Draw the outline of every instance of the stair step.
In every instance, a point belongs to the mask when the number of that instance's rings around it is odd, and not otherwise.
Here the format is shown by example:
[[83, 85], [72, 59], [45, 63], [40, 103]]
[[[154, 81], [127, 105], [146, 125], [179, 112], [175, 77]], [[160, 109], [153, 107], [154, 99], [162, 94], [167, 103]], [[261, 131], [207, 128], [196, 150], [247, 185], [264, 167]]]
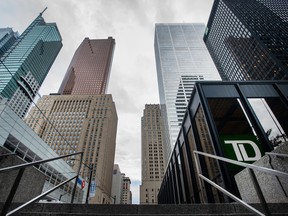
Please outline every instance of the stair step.
[[[103, 216], [131, 216], [135, 215], [140, 216], [223, 216], [227, 215], [232, 216], [251, 216], [255, 214], [249, 213], [237, 213], [217, 214], [98, 214], [90, 213], [86, 214], [80, 213], [53, 213], [33, 212], [23, 212], [21, 213], [16, 213], [12, 215], [15, 216], [59, 216]], [[284, 216], [288, 216], [288, 214], [281, 214], [283, 213], [280, 214], [279, 215]], [[279, 214], [273, 214], [273, 215], [277, 215]]]
[[[135, 215], [140, 216], [202, 216], [233, 215], [238, 216], [254, 215], [252, 213], [240, 205], [235, 203], [217, 204], [212, 204], [168, 205], [110, 205], [76, 204], [42, 203], [35, 203], [28, 206], [13, 215], [34, 216], [71, 216], [75, 215], [92, 216], [92, 215], [99, 216], [131, 216]], [[269, 208], [273, 216], [274, 215], [288, 215], [288, 203], [278, 203], [276, 204], [269, 204]], [[263, 213], [260, 204], [254, 204], [253, 206]], [[13, 204], [10, 208], [14, 209], [21, 204]], [[3, 203], [0, 203], [0, 210], [2, 209]]]

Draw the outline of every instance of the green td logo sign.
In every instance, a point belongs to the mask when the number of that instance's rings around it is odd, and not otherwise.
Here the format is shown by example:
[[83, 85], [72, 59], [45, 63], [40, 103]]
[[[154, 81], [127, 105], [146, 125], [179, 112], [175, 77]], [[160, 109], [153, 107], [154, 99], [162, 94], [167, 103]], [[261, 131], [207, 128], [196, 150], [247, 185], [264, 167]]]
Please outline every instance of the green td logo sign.
[[[228, 140], [223, 142], [227, 145], [232, 145], [233, 150], [236, 155], [238, 161], [256, 161], [260, 159], [261, 157], [261, 152], [257, 144], [252, 141], [248, 140]], [[250, 145], [250, 149], [252, 147], [254, 154], [253, 156], [248, 156], [247, 149], [246, 151], [245, 145]]]
[[256, 161], [260, 159], [264, 153], [263, 149], [258, 140], [254, 135], [229, 135], [225, 136], [221, 136], [221, 142], [225, 157], [230, 159], [251, 163]]

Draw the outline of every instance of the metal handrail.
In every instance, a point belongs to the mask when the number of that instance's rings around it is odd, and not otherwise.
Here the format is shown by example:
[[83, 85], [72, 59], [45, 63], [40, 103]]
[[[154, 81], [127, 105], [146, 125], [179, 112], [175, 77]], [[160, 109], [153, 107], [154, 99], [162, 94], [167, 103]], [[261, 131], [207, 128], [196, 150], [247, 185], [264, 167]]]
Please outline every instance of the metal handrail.
[[264, 167], [253, 165], [255, 164], [250, 164], [226, 158], [210, 154], [198, 151], [194, 151], [194, 153], [209, 157], [226, 162], [231, 163], [235, 165], [237, 165], [248, 168], [264, 172], [272, 175], [276, 175], [282, 177], [288, 177], [288, 173], [283, 172]]
[[259, 215], [264, 216], [266, 215], [262, 213], [250, 205], [239, 198], [223, 188], [206, 177], [200, 174], [199, 175], [200, 179], [201, 178], [213, 186], [217, 189], [219, 190], [231, 198], [236, 201], [240, 204], [248, 209], [254, 213], [257, 213]]
[[288, 154], [284, 154], [271, 152], [265, 152], [266, 155], [272, 155], [280, 157], [288, 157]]
[[[52, 192], [76, 178], [74, 185], [74, 187], [72, 193], [71, 203], [73, 203], [74, 198], [77, 185], [77, 179], [79, 175], [83, 157], [83, 152], [75, 152], [77, 153], [72, 153], [70, 154], [57, 157], [38, 161], [22, 164], [4, 168], [0, 169], [0, 173], [3, 173], [8, 172], [14, 170], [19, 170], [18, 175], [17, 175], [13, 185], [1, 212], [1, 216], [7, 215], [6, 216], [10, 215], [23, 208], [40, 199], [48, 194]], [[72, 177], [43, 193], [34, 198], [13, 210], [8, 213], [7, 213], [9, 209], [15, 194], [18, 187], [23, 174], [25, 168], [40, 164], [45, 163], [52, 161], [57, 160], [75, 155], [77, 155], [80, 154], [81, 156], [80, 163], [78, 168], [77, 173], [74, 177]]]
[[79, 154], [83, 154], [83, 152], [75, 152], [77, 153], [68, 154], [70, 155], [65, 155], [53, 158], [42, 160], [37, 161], [23, 164], [15, 165], [16, 166], [7, 167], [0, 169], [0, 173], [6, 172], [19, 169], [28, 167], [36, 165], [43, 163], [44, 163], [60, 159], [71, 156]]
[[0, 158], [5, 157], [16, 155], [16, 153], [6, 153], [8, 154], [4, 154], [0, 155]]
[[67, 179], [67, 180], [52, 188], [42, 194], [41, 194], [38, 196], [25, 203], [13, 210], [6, 214], [6, 216], [8, 216], [12, 214], [29, 205], [39, 200], [43, 197], [59, 188], [60, 187], [64, 185], [77, 177], [77, 175], [75, 175], [75, 176], [69, 179]]
[[[265, 167], [257, 166], [253, 164], [249, 164], [247, 163], [241, 162], [226, 158], [210, 154], [194, 150], [193, 152], [195, 156], [195, 160], [197, 172], [199, 177], [207, 182], [211, 185], [225, 194], [249, 210], [258, 215], [264, 216], [267, 215], [271, 215], [262, 192], [255, 175], [253, 170], [256, 170], [264, 172], [273, 175], [284, 177], [288, 178], [288, 173], [283, 172], [276, 170], [270, 169]], [[249, 173], [252, 179], [252, 181], [258, 196], [263, 207], [265, 212], [265, 214], [262, 213], [255, 208], [250, 205], [223, 188], [209, 179], [201, 174], [199, 168], [200, 168], [198, 160], [199, 160], [198, 154], [199, 155], [201, 155], [216, 159], [221, 161], [248, 168]]]

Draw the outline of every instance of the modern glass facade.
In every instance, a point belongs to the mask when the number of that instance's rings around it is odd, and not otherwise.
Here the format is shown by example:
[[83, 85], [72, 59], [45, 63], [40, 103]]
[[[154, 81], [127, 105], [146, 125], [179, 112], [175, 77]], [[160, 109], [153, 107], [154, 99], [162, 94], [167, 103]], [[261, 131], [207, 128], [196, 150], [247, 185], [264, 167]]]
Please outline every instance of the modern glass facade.
[[[171, 203], [175, 204], [192, 203], [214, 203], [229, 202], [229, 200], [218, 190], [202, 180], [197, 174], [201, 174], [235, 195], [239, 196], [238, 187], [233, 177], [244, 168], [234, 165], [217, 161], [211, 158], [199, 156], [199, 161], [193, 152], [194, 150], [216, 155], [237, 161], [249, 163], [253, 163], [278, 146], [287, 144], [288, 138], [287, 139], [288, 128], [287, 124], [288, 114], [288, 82], [279, 81], [275, 82], [270, 81], [256, 82], [202, 82], [196, 83], [195, 88], [192, 94], [177, 140], [170, 158], [158, 196], [158, 203], [163, 204]], [[284, 178], [281, 182], [286, 182]]]
[[93, 94], [103, 94], [107, 93], [109, 79], [112, 63], [115, 45], [115, 41], [112, 37], [108, 37], [108, 39], [93, 39], [85, 38], [81, 44], [76, 51], [70, 64], [67, 71], [59, 90], [59, 94], [70, 94], [74, 95]]
[[204, 36], [204, 40], [218, 70], [223, 80], [287, 80], [288, 78], [288, 21], [288, 6], [286, 1], [278, 0], [215, 0]]
[[161, 109], [162, 115], [164, 116], [165, 136], [168, 149], [170, 153], [171, 146], [174, 146], [189, 100], [192, 91], [196, 80], [218, 80], [220, 79], [219, 75], [207, 50], [203, 41], [203, 36], [205, 28], [204, 24], [184, 24], [156, 24], [155, 29], [155, 43], [154, 43], [156, 63]]
[[19, 34], [18, 33], [13, 31], [12, 28], [0, 28], [0, 57], [11, 47], [19, 36]]
[[9, 100], [9, 105], [20, 117], [24, 117], [37, 93], [47, 74], [62, 46], [62, 39], [55, 23], [45, 23], [41, 13], [28, 27], [13, 44], [8, 51], [7, 51], [2, 55], [0, 63], [0, 94]]

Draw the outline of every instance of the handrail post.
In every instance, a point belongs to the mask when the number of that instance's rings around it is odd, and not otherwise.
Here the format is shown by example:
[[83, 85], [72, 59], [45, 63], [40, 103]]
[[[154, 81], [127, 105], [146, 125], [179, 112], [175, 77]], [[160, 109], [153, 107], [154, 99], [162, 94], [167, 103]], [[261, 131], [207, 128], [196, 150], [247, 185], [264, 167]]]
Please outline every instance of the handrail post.
[[24, 172], [25, 168], [21, 168], [18, 172], [18, 173], [14, 181], [14, 183], [7, 198], [5, 203], [1, 212], [1, 216], [5, 216], [9, 209], [16, 192], [22, 177]]
[[83, 152], [81, 152], [80, 161], [77, 173], [77, 177], [76, 177], [74, 186], [71, 199], [71, 205], [74, 201], [74, 198], [77, 186], [77, 182], [80, 172], [82, 162], [83, 158]]
[[[204, 194], [205, 186], [203, 180], [204, 179], [198, 178], [199, 179], [200, 189], [199, 193], [201, 194], [199, 194], [200, 200], [201, 200], [205, 202], [207, 199], [205, 192]], [[194, 156], [196, 171], [198, 174], [199, 175], [197, 176], [202, 175], [200, 162], [199, 160], [199, 156], [194, 150], [193, 154], [194, 152]]]
[[88, 185], [88, 189], [86, 197], [86, 204], [88, 204], [89, 197], [90, 193], [90, 189], [92, 177], [93, 172], [94, 168], [94, 164], [91, 166], [89, 166], [90, 172], [89, 181]]
[[269, 209], [264, 196], [261, 189], [256, 177], [255, 173], [254, 172], [251, 168], [248, 168], [248, 171], [250, 176], [252, 180], [253, 185], [256, 191], [258, 197], [265, 213], [265, 215], [270, 216], [271, 216], [271, 213]]

